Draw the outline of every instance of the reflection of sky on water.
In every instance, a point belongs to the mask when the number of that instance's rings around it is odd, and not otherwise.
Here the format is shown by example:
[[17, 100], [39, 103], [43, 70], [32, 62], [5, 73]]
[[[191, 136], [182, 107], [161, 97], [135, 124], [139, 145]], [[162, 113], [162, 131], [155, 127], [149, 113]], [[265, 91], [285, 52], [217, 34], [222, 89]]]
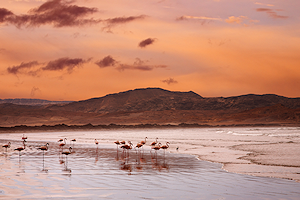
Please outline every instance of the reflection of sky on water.
[[[229, 199], [277, 199], [286, 198], [295, 199], [300, 196], [300, 184], [292, 181], [278, 179], [264, 178], [228, 173], [220, 169], [222, 165], [198, 160], [192, 155], [174, 154], [160, 150], [156, 153], [147, 146], [143, 149], [138, 150], [130, 149], [129, 156], [125, 156], [122, 149], [118, 150], [112, 141], [116, 139], [130, 139], [134, 142], [144, 139], [144, 135], [147, 134], [150, 142], [154, 139], [153, 134], [157, 135], [161, 141], [179, 141], [191, 142], [192, 138], [186, 136], [187, 130], [178, 131], [174, 136], [167, 136], [173, 130], [162, 131], [155, 134], [155, 130], [142, 130], [137, 132], [125, 130], [126, 131], [82, 132], [46, 133], [41, 134], [37, 133], [28, 134], [28, 140], [26, 150], [21, 152], [20, 160], [17, 152], [11, 150], [22, 144], [19, 138], [21, 134], [9, 134], [1, 135], [1, 138], [12, 137], [18, 141], [12, 141], [13, 147], [6, 152], [2, 151], [0, 159], [2, 163], [0, 173], [1, 190], [0, 197], [9, 198], [27, 198], [31, 199], [50, 198], [84, 199], [88, 198], [95, 199], [99, 198], [116, 199], [122, 198], [129, 199], [155, 198], [164, 199], [216, 199], [220, 198]], [[61, 155], [57, 140], [64, 137], [78, 140], [73, 144], [67, 141], [66, 150], [69, 146], [73, 146], [73, 152], [66, 159], [65, 155]], [[46, 142], [50, 142], [49, 149], [45, 154], [43, 163], [43, 152], [36, 148]], [[93, 142], [96, 137], [100, 143], [97, 147]], [[194, 134], [196, 139], [202, 140], [203, 136]], [[171, 151], [175, 151], [176, 145], [170, 147]], [[1, 140], [2, 145], [8, 140]]]

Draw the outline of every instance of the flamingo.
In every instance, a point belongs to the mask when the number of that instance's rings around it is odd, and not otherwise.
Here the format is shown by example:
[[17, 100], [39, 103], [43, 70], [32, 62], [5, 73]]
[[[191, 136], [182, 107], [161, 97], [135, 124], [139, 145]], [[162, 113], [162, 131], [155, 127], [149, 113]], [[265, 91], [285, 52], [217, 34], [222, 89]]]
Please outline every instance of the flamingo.
[[158, 150], [162, 147], [161, 146], [160, 147], [161, 143], [157, 143], [159, 144], [153, 147], [152, 148], [152, 149], [157, 150]]
[[22, 140], [26, 140], [27, 139], [27, 135], [26, 137], [23, 133]]
[[[131, 141], [128, 141], [128, 144], [130, 145], [125, 144], [120, 147], [121, 148], [123, 148], [123, 152], [126, 150], [132, 149], [133, 143], [132, 145]], [[128, 154], [129, 156], [129, 151]], [[125, 152], [125, 154], [126, 154], [126, 153]], [[126, 155], [125, 156], [126, 158]]]
[[4, 145], [1, 147], [5, 147], [6, 148], [6, 152], [7, 152], [7, 148], [10, 148], [11, 142], [7, 142], [9, 143]]
[[118, 141], [113, 142], [117, 145], [117, 158], [118, 156], [118, 145], [120, 145], [120, 142]]
[[160, 148], [164, 149], [164, 157], [165, 155], [165, 150], [169, 148], [169, 144], [171, 143], [167, 142], [166, 143], [166, 144], [161, 146]]
[[141, 143], [139, 143], [135, 146], [138, 148], [142, 147], [144, 145]]
[[138, 148], [138, 151], [137, 153], [136, 151], [137, 155], [139, 151], [139, 154], [141, 154], [140, 150], [141, 146], [143, 149], [143, 144], [142, 143], [138, 143], [135, 148]]
[[62, 154], [66, 155], [66, 156], [72, 153], [72, 147], [69, 147], [69, 151], [63, 151]]
[[69, 151], [63, 151], [62, 154], [66, 155], [66, 169], [67, 167], [67, 156], [72, 153], [72, 147], [69, 147]]
[[64, 139], [59, 139], [58, 142], [62, 142], [63, 140]]
[[98, 145], [98, 142], [96, 138], [95, 140], [95, 144]]
[[23, 149], [24, 151], [26, 146], [25, 145], [26, 140], [23, 140], [23, 147], [19, 147], [15, 149], [13, 149], [19, 151], [19, 160], [20, 158], [20, 153]]
[[140, 144], [144, 145], [145, 143], [146, 145], [146, 139], [147, 139], [149, 138], [145, 137], [145, 140], [140, 142]]
[[166, 145], [161, 146], [160, 148], [164, 149], [164, 150], [169, 148], [169, 144], [171, 143], [167, 142], [166, 141]]
[[159, 143], [155, 146], [151, 148], [155, 150], [156, 159], [157, 159], [157, 152], [156, 151], [157, 151], [161, 148], [160, 144], [161, 146], [161, 143]]
[[158, 138], [156, 138], [156, 141], [151, 143], [151, 146], [155, 146], [157, 143]]
[[[60, 143], [59, 146], [60, 148], [61, 146], [62, 150], [63, 152], [63, 147], [67, 144], [66, 143], [67, 138], [65, 138], [63, 139], [64, 143]], [[60, 140], [59, 139], [59, 141], [60, 141]]]
[[44, 164], [44, 151], [47, 151], [48, 149], [49, 143], [45, 143], [47, 144], [44, 146], [39, 147], [38, 149], [43, 151], [43, 166]]
[[119, 143], [124, 144], [126, 143], [126, 142], [124, 140]]
[[49, 150], [48, 149], [49, 143], [45, 143], [47, 144], [44, 146], [39, 147], [38, 149], [45, 151]]

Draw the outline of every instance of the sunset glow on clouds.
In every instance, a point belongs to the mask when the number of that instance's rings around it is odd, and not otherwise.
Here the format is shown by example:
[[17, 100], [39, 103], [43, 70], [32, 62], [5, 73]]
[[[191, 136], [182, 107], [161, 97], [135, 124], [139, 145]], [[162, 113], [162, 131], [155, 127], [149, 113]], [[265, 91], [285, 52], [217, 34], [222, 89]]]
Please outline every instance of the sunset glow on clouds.
[[114, 0], [108, 1], [92, 0], [2, 0], [0, 7], [0, 99], [9, 98], [36, 98], [52, 100], [82, 100], [137, 88], [158, 87], [174, 91], [193, 91], [204, 97], [241, 95], [251, 93], [260, 94], [271, 93], [291, 97], [300, 97], [299, 87], [300, 83], [300, 18], [298, 12], [300, 4], [298, 0], [285, 1], [281, 0], [254, 1], [250, 0], [175, 0], [147, 0], [143, 1], [131, 0]]

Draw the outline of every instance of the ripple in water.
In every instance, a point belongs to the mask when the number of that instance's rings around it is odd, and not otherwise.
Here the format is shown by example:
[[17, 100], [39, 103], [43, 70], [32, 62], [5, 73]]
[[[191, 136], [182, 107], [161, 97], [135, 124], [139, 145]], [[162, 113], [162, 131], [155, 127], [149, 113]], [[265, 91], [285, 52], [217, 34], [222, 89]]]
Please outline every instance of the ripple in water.
[[77, 144], [73, 149], [73, 153], [66, 157], [61, 155], [56, 143], [50, 143], [49, 150], [45, 153], [43, 162], [43, 153], [35, 148], [37, 143], [27, 143], [31, 147], [22, 152], [20, 157], [14, 152], [3, 153], [1, 160], [0, 180], [1, 184], [0, 193], [0, 198], [25, 199], [43, 199], [47, 198], [68, 199], [151, 199], [298, 199], [300, 195], [300, 184], [296, 182], [287, 180], [257, 177], [229, 173], [222, 170], [220, 164], [201, 161], [190, 155], [173, 154], [160, 150], [156, 152], [148, 149], [132, 150], [127, 153], [120, 149], [112, 148], [91, 147], [83, 144]]

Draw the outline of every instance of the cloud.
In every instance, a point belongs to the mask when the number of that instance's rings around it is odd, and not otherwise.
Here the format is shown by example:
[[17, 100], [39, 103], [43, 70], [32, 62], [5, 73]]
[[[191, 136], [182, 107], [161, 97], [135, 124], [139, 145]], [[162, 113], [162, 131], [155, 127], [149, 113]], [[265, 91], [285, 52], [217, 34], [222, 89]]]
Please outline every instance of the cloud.
[[176, 19], [180, 21], [181, 20], [195, 19], [196, 20], [209, 20], [222, 21], [222, 19], [220, 18], [215, 18], [200, 16], [182, 16]]
[[123, 24], [138, 20], [141, 20], [147, 17], [146, 15], [140, 15], [138, 16], [121, 17], [112, 18], [104, 20], [102, 21], [107, 24], [106, 25], [102, 30], [109, 32], [111, 32], [111, 28], [117, 25]]
[[259, 12], [266, 12], [271, 18], [278, 19], [285, 19], [289, 17], [287, 16], [278, 15], [273, 9], [265, 8], [257, 8], [256, 11]]
[[101, 68], [110, 67], [114, 67], [119, 71], [130, 70], [149, 71], [150, 71], [156, 68], [167, 68], [167, 66], [165, 65], [152, 65], [148, 64], [148, 61], [144, 61], [138, 58], [136, 58], [135, 62], [132, 64], [125, 64], [115, 60], [112, 56], [106, 56], [106, 57], [99, 61], [94, 64], [98, 65]]
[[227, 17], [229, 18], [224, 20], [226, 21], [224, 22], [232, 24], [236, 23], [239, 24], [244, 24], [242, 25], [247, 26], [247, 24], [259, 23], [258, 22], [260, 21], [258, 20], [252, 20], [250, 19], [246, 16], [241, 16], [237, 17], [233, 16], [229, 16], [231, 17]]
[[42, 25], [50, 24], [56, 27], [73, 26], [77, 26], [95, 23], [98, 23], [102, 20], [94, 20], [93, 18], [85, 19], [84, 17], [99, 11], [95, 8], [82, 7], [75, 5], [70, 4], [76, 1], [56, 0], [49, 0], [37, 8], [34, 8], [29, 11], [28, 14], [16, 15], [4, 8], [0, 9], [0, 22], [7, 22], [12, 24], [18, 27], [26, 26], [30, 27], [36, 27]]
[[8, 73], [15, 74], [15, 75], [21, 73], [29, 74], [33, 75], [36, 73], [33, 71], [29, 71], [29, 72], [26, 70], [31, 69], [36, 66], [40, 64], [36, 61], [31, 61], [33, 62], [28, 62], [26, 63], [22, 62], [21, 64], [17, 66], [9, 67], [7, 69]]
[[140, 42], [138, 46], [142, 48], [143, 48], [149, 45], [154, 43], [156, 39], [152, 38], [147, 38], [149, 39], [146, 39]]
[[220, 18], [207, 17], [203, 16], [185, 16], [187, 15], [179, 17], [175, 20], [179, 21], [190, 20], [195, 20], [201, 22], [201, 25], [215, 21], [224, 21]]
[[110, 55], [108, 56], [107, 56], [101, 60], [95, 63], [97, 65], [101, 68], [112, 66], [113, 66], [117, 63], [115, 59], [113, 59]]
[[156, 68], [167, 68], [167, 66], [165, 65], [148, 65], [147, 62], [149, 61], [144, 61], [138, 58], [136, 58], [136, 60], [132, 65], [124, 64], [120, 64], [116, 69], [120, 71], [129, 70], [127, 69], [132, 70], [149, 71], [150, 71]]
[[162, 80], [163, 83], [167, 83], [168, 85], [173, 84], [179, 83], [174, 79], [172, 78], [168, 78], [170, 79]]
[[117, 25], [132, 22], [132, 21], [144, 19], [146, 15], [133, 16], [125, 17], [118, 17], [107, 19], [95, 19], [89, 16], [93, 14], [98, 12], [97, 8], [86, 7], [82, 6], [74, 5], [75, 0], [49, 0], [44, 3], [38, 7], [31, 9], [27, 14], [17, 15], [11, 11], [5, 8], [0, 8], [0, 24], [5, 23], [14, 25], [19, 28], [24, 27], [38, 27], [42, 25], [50, 25], [58, 28], [63, 27], [73, 27], [90, 25], [97, 24], [103, 24], [104, 28], [102, 29], [112, 33], [111, 28]]
[[37, 87], [33, 87], [31, 91], [31, 92], [30, 96], [33, 97], [34, 97], [37, 92], [40, 93], [41, 93], [41, 90]]
[[0, 23], [6, 22], [6, 20], [10, 18], [10, 17], [14, 15], [12, 12], [4, 8], [0, 8]]
[[225, 22], [230, 23], [236, 23], [240, 24], [245, 20], [249, 18], [245, 16], [234, 17], [236, 16], [230, 16], [229, 18], [225, 20]]
[[76, 58], [72, 59], [66, 57], [64, 58], [60, 58], [56, 60], [48, 62], [46, 66], [42, 68], [42, 70], [59, 71], [61, 71], [65, 69], [70, 73], [72, 73], [75, 67], [78, 67], [88, 61], [86, 61], [80, 58]]
[[271, 4], [266, 4], [257, 2], [254, 4], [259, 5], [260, 5], [272, 7], [275, 5]]

